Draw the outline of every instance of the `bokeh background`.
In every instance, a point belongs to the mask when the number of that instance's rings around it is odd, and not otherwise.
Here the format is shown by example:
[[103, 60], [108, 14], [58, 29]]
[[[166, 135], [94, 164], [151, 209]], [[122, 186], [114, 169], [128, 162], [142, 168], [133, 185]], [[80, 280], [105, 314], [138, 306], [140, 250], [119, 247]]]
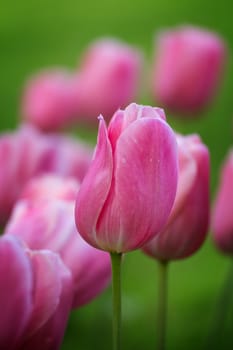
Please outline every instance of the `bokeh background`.
[[[77, 65], [81, 54], [90, 41], [102, 36], [113, 36], [141, 48], [144, 52], [147, 64], [145, 75], [152, 60], [153, 44], [155, 32], [165, 27], [172, 27], [182, 24], [193, 24], [216, 31], [224, 38], [228, 46], [229, 55], [226, 73], [220, 92], [210, 109], [199, 120], [187, 121], [174, 119], [172, 115], [168, 115], [168, 120], [176, 130], [185, 133], [198, 132], [208, 146], [211, 154], [211, 191], [213, 199], [218, 180], [218, 172], [224, 156], [231, 145], [233, 136], [233, 72], [232, 57], [233, 41], [232, 4], [231, 0], [213, 1], [214, 0], [168, 1], [136, 0], [132, 1], [114, 0], [85, 1], [69, 0], [34, 0], [6, 1], [0, 0], [0, 131], [16, 128], [19, 122], [19, 104], [23, 83], [28, 76], [42, 68], [57, 66], [66, 66], [73, 70]], [[214, 309], [215, 301], [219, 293], [231, 262], [214, 248], [209, 237], [201, 250], [189, 259], [172, 264], [169, 272], [169, 300], [168, 349], [203, 349]], [[155, 349], [156, 339], [156, 320], [155, 315], [157, 295], [157, 267], [155, 262], [140, 252], [134, 252], [125, 257], [123, 270], [123, 348], [128, 350]], [[111, 349], [111, 288], [88, 305], [72, 313], [62, 348], [62, 350], [75, 349], [87, 350], [94, 349]], [[223, 330], [211, 348], [233, 349], [233, 306], [227, 305], [228, 315], [222, 324]], [[75, 133], [94, 144], [96, 132], [77, 127]], [[154, 103], [145, 91], [137, 103]]]

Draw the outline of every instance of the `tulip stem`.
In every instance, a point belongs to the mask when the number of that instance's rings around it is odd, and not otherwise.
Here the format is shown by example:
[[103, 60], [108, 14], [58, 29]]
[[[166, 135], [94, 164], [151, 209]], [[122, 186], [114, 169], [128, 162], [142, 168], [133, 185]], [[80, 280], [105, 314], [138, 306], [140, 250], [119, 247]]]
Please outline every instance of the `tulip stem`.
[[159, 287], [158, 303], [157, 318], [157, 327], [158, 331], [157, 344], [157, 349], [160, 350], [165, 350], [166, 331], [167, 321], [167, 302], [168, 286], [167, 288], [168, 280], [168, 262], [166, 261], [158, 261], [159, 275], [158, 277], [159, 279], [158, 283]]
[[113, 350], [120, 350], [121, 346], [121, 266], [122, 254], [120, 253], [110, 253], [111, 257], [112, 271], [112, 298], [113, 304], [112, 302], [113, 308]]

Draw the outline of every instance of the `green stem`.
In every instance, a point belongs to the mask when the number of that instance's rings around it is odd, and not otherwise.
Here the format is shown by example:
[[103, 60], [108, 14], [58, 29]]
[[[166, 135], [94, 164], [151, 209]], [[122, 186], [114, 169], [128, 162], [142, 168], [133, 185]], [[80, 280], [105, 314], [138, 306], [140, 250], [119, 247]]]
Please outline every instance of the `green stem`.
[[113, 350], [120, 350], [121, 346], [121, 266], [122, 254], [120, 253], [110, 253], [111, 257], [112, 271], [112, 285], [113, 317]]
[[232, 301], [233, 293], [233, 264], [231, 263], [230, 267], [227, 274], [223, 285], [218, 298], [217, 301], [214, 312], [214, 315], [205, 346], [206, 349], [214, 348], [220, 344], [220, 339], [223, 333], [224, 327], [226, 323], [227, 317], [228, 312]]
[[165, 350], [166, 333], [167, 319], [167, 305], [168, 283], [168, 262], [164, 261], [158, 261], [159, 273], [159, 279], [158, 283], [159, 285], [159, 289], [157, 317], [157, 326], [158, 332], [157, 345], [157, 349], [160, 350]]

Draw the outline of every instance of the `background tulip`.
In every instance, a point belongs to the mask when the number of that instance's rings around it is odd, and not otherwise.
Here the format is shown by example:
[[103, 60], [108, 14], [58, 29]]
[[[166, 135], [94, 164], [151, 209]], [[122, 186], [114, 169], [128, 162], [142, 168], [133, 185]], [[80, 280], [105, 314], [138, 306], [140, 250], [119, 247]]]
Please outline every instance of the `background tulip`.
[[195, 252], [202, 244], [207, 234], [209, 218], [209, 155], [207, 147], [201, 141], [197, 135], [192, 135], [184, 137], [177, 135], [179, 160], [178, 187], [176, 198], [166, 227], [151, 241], [143, 248], [144, 252], [151, 256], [163, 261], [167, 261], [175, 259], [185, 258]]
[[135, 98], [139, 89], [139, 81], [140, 77], [142, 60], [141, 53], [137, 50], [115, 39], [108, 38], [99, 40], [91, 44], [83, 55], [77, 77], [78, 84], [77, 86], [78, 114], [83, 116], [84, 120], [89, 120], [97, 122], [96, 118], [99, 114], [103, 114], [106, 118], [110, 118], [115, 111], [119, 108], [123, 108]]
[[17, 239], [13, 239], [10, 237], [0, 237], [0, 301], [2, 313], [0, 319], [0, 348], [5, 349], [14, 349], [19, 339], [22, 335], [29, 321], [33, 306], [33, 283], [31, 266], [28, 258]]
[[184, 258], [195, 252], [202, 244], [207, 234], [209, 218], [209, 155], [207, 147], [201, 141], [197, 135], [192, 135], [184, 137], [177, 135], [179, 161], [178, 182], [178, 186], [175, 200], [167, 224], [163, 230], [143, 247], [143, 251], [150, 256], [158, 260], [158, 285], [159, 293], [157, 315], [158, 320], [157, 327], [157, 346], [159, 350], [165, 349], [166, 339], [167, 320], [168, 270], [168, 262], [172, 260]]
[[[0, 273], [1, 285], [5, 287], [1, 289], [1, 297], [0, 301], [3, 312], [1, 316], [1, 322], [0, 345], [1, 349], [8, 349], [12, 350], [25, 349], [34, 349], [35, 344], [30, 343], [32, 339], [36, 337], [38, 345], [44, 345], [43, 349], [59, 349], [64, 333], [67, 321], [70, 312], [73, 293], [71, 274], [61, 261], [58, 255], [48, 251], [31, 251], [16, 238], [12, 236], [8, 235], [0, 238], [0, 256], [1, 264]], [[54, 319], [55, 314], [58, 317], [63, 317], [59, 321]], [[58, 311], [63, 310], [62, 314]]]
[[232, 254], [233, 250], [233, 220], [232, 216], [233, 194], [232, 182], [233, 176], [233, 151], [231, 150], [225, 160], [221, 170], [221, 176], [218, 189], [215, 200], [212, 217], [212, 226], [214, 242], [219, 249], [225, 253]]
[[45, 175], [28, 183], [23, 192], [20, 200], [16, 203], [11, 217], [6, 228], [5, 233], [16, 235], [25, 241], [31, 249], [49, 249], [60, 254], [63, 261], [72, 273], [74, 289], [73, 303], [73, 307], [77, 308], [89, 302], [104, 290], [108, 286], [111, 275], [111, 271], [110, 260], [108, 254], [93, 248], [84, 241], [79, 234], [75, 226], [74, 215], [74, 205], [76, 196], [79, 189], [79, 183], [72, 178], [68, 178], [64, 179], [54, 175]]
[[1, 169], [0, 176], [1, 191], [0, 196], [0, 224], [5, 224], [11, 212], [13, 206], [20, 194], [23, 188], [30, 179], [44, 173], [57, 173], [64, 177], [71, 176], [78, 180], [82, 180], [89, 166], [91, 158], [92, 152], [91, 148], [77, 140], [72, 139], [67, 137], [54, 134], [44, 135], [32, 127], [24, 126], [14, 133], [2, 134], [0, 137], [0, 163], [3, 165]]
[[78, 104], [76, 96], [73, 93], [73, 80], [71, 75], [69, 72], [62, 69], [45, 70], [38, 73], [26, 82], [22, 99], [21, 113], [25, 121], [26, 121], [45, 131], [55, 131], [69, 126], [73, 117]]
[[76, 204], [76, 222], [79, 232], [86, 241], [95, 247], [112, 252], [124, 252], [138, 248], [160, 231], [165, 224], [171, 209], [176, 192], [177, 170], [176, 144], [173, 132], [161, 117], [161, 110], [155, 108], [139, 106], [135, 104], [130, 104], [125, 111], [120, 110], [115, 113], [107, 129], [103, 119], [100, 119], [100, 123], [97, 146], [94, 159], [79, 191]]
[[206, 108], [215, 95], [222, 77], [226, 59], [226, 49], [223, 40], [216, 34], [199, 28], [191, 27], [181, 27], [175, 30], [165, 31], [158, 35], [155, 48], [155, 54], [153, 70], [153, 95], [157, 102], [169, 109], [174, 113], [187, 114], [194, 114], [199, 112]]

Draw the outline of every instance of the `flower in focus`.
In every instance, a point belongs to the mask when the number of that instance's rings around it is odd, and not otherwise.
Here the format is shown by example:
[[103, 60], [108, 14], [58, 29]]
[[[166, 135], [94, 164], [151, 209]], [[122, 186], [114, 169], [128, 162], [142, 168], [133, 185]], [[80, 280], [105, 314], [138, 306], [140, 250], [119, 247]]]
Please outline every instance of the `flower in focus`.
[[95, 247], [112, 252], [120, 253], [139, 248], [161, 230], [167, 221], [175, 197], [177, 180], [177, 163], [176, 142], [174, 134], [166, 122], [163, 110], [146, 106], [131, 104], [124, 110], [118, 110], [114, 115], [107, 129], [102, 117], [100, 121], [98, 139], [94, 157], [88, 172], [80, 187], [76, 202], [75, 217], [78, 230], [82, 236], [87, 242]]
[[209, 153], [207, 148], [197, 135], [181, 136], [177, 134], [179, 161], [178, 184], [176, 198], [166, 227], [153, 239], [142, 248], [144, 252], [153, 257], [162, 261], [166, 261], [184, 258], [194, 253], [202, 244], [207, 234], [209, 219]]
[[43, 350], [59, 349], [62, 341], [68, 318], [71, 308], [73, 293], [71, 274], [61, 261], [58, 255], [47, 250], [31, 251], [15, 237], [8, 235], [0, 238], [0, 283], [2, 287], [0, 290], [0, 305], [1, 309], [0, 330], [0, 349], [19, 350], [45, 349]]
[[45, 175], [29, 182], [22, 193], [21, 198], [16, 204], [13, 210], [12, 215], [6, 227], [5, 234], [16, 235], [26, 242], [30, 249], [49, 249], [59, 254], [65, 264], [71, 272], [73, 279], [73, 287], [74, 293], [72, 306], [75, 308], [79, 307], [89, 302], [98, 295], [108, 286], [111, 276], [111, 269], [110, 260], [108, 254], [92, 247], [83, 240], [77, 231], [74, 218], [74, 208], [75, 200], [79, 187], [79, 183], [72, 178], [68, 178], [64, 179], [54, 175]]
[[212, 216], [212, 224], [213, 238], [216, 245], [223, 252], [228, 254], [232, 254], [233, 250], [233, 218], [232, 214], [233, 196], [233, 189], [232, 185], [233, 175], [233, 150], [231, 150], [227, 156], [222, 167], [221, 172], [221, 176], [218, 190], [216, 196]]
[[159, 34], [156, 44], [156, 49], [152, 76], [153, 94], [156, 101], [172, 112], [187, 115], [192, 115], [201, 111], [208, 106], [215, 95], [222, 77], [226, 59], [226, 51], [225, 44], [221, 38], [216, 34], [199, 28], [191, 27], [179, 27], [177, 30], [165, 31]]

